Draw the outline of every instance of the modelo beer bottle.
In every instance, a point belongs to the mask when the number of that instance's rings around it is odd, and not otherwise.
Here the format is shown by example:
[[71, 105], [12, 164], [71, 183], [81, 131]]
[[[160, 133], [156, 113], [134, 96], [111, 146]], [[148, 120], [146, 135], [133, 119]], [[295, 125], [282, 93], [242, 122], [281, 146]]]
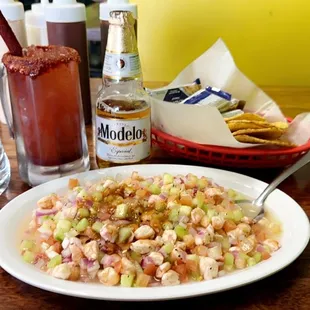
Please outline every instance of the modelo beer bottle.
[[103, 69], [103, 85], [97, 99], [96, 106], [95, 134], [96, 140], [96, 159], [98, 167], [101, 168], [118, 165], [123, 165], [136, 163], [140, 163], [149, 157], [151, 146], [151, 110], [147, 95], [142, 86], [142, 74], [134, 27], [135, 21], [130, 11], [112, 11], [110, 14], [108, 38]]

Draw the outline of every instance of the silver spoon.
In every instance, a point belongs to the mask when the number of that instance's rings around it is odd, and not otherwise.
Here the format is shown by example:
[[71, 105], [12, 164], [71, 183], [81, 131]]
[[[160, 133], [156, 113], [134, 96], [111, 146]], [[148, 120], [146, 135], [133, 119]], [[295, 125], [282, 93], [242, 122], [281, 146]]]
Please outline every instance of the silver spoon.
[[258, 197], [254, 200], [253, 201], [244, 199], [237, 200], [235, 201], [241, 208], [243, 203], [248, 205], [250, 204], [255, 207], [254, 208], [258, 210], [258, 211], [257, 215], [253, 218], [253, 221], [256, 222], [263, 218], [265, 213], [265, 201], [269, 194], [273, 192], [279, 184], [295, 172], [310, 162], [310, 151], [304, 155], [295, 163], [286, 169], [268, 185]]

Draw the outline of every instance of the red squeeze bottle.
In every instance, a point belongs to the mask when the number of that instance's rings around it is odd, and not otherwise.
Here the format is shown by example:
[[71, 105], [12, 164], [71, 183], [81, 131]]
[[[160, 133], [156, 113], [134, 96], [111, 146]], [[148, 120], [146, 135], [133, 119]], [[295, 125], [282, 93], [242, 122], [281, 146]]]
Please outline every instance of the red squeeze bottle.
[[90, 124], [92, 119], [91, 114], [91, 100], [89, 76], [89, 68], [88, 49], [86, 29], [86, 14], [85, 5], [81, 3], [77, 3], [76, 0], [54, 0], [53, 3], [47, 5], [45, 9], [45, 16], [47, 23], [48, 40], [50, 45], [60, 45], [74, 48], [79, 53], [81, 60], [79, 67], [80, 86], [81, 90], [83, 109], [84, 117], [86, 125]]

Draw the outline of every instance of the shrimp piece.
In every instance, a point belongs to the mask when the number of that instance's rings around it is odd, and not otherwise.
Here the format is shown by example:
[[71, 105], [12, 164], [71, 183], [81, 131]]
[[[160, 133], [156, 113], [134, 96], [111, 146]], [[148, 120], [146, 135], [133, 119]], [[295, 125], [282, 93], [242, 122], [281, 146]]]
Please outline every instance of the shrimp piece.
[[200, 256], [199, 259], [199, 265], [200, 271], [203, 276], [205, 280], [210, 280], [214, 278], [218, 275], [218, 265], [216, 261], [213, 258]]
[[54, 206], [56, 202], [56, 200], [55, 202], [56, 196], [54, 195], [49, 195], [42, 198], [37, 202], [37, 206], [42, 209], [52, 209]]
[[154, 238], [155, 232], [153, 228], [148, 225], [143, 225], [139, 227], [134, 233], [136, 239], [150, 239]]
[[193, 224], [199, 224], [199, 223], [202, 219], [204, 217], [205, 213], [201, 208], [196, 208], [191, 211], [191, 220]]
[[141, 254], [146, 254], [151, 252], [154, 251], [156, 246], [157, 246], [157, 242], [153, 240], [146, 240], [142, 239], [144, 240], [138, 240], [131, 244], [130, 248], [134, 251]]
[[161, 282], [163, 286], [172, 286], [180, 284], [179, 274], [176, 272], [172, 270], [170, 270], [163, 274]]
[[173, 230], [166, 230], [163, 232], [162, 239], [165, 244], [167, 243], [171, 243], [170, 242], [174, 244], [176, 242], [177, 238], [176, 232]]
[[169, 270], [170, 270], [171, 266], [172, 265], [168, 262], [166, 262], [162, 264], [157, 268], [156, 273], [156, 278], [162, 278], [163, 275]]
[[99, 250], [98, 244], [94, 239], [93, 241], [86, 243], [83, 248], [84, 255], [90, 260], [96, 260], [98, 258]]
[[211, 220], [211, 221], [213, 228], [217, 230], [222, 229], [223, 226], [225, 222], [225, 219], [223, 217], [219, 216], [213, 216]]
[[102, 270], [98, 271], [97, 276], [100, 282], [105, 285], [110, 286], [114, 286], [118, 284], [120, 280], [120, 276], [115, 270], [113, 267], [107, 267]]

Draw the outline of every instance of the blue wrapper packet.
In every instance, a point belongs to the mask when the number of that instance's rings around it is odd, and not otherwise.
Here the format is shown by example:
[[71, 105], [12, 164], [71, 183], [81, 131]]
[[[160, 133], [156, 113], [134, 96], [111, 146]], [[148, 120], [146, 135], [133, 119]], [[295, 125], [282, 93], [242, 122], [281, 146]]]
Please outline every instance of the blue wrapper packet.
[[188, 84], [187, 84], [172, 88], [166, 88], [156, 89], [154, 90], [146, 88], [146, 90], [150, 96], [151, 96], [159, 100], [176, 103], [181, 102], [185, 99], [187, 98], [201, 89], [201, 83], [199, 78], [192, 83]]

